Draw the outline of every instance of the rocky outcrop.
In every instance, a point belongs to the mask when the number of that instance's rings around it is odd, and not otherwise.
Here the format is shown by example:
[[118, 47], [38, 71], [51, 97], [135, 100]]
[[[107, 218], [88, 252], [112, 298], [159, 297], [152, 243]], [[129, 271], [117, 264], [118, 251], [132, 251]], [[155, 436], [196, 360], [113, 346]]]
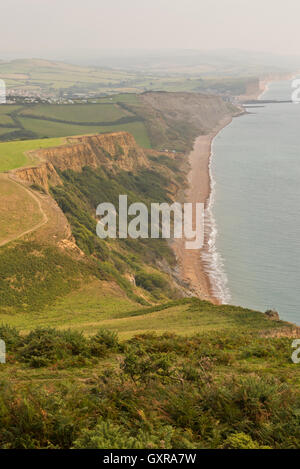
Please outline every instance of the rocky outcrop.
[[268, 319], [278, 321], [280, 321], [280, 318], [278, 312], [276, 310], [270, 309], [272, 310], [268, 310], [265, 312], [265, 316], [266, 315]]
[[290, 324], [289, 326], [285, 326], [278, 328], [270, 329], [259, 332], [259, 336], [266, 337], [280, 338], [284, 337], [293, 338], [299, 338], [300, 336], [300, 327], [296, 326], [297, 325]]
[[49, 190], [49, 185], [58, 185], [62, 184], [61, 180], [55, 169], [51, 163], [46, 162], [35, 167], [25, 168], [21, 168], [15, 171], [14, 174], [16, 177], [24, 182], [31, 184], [35, 184], [41, 187], [47, 191]]
[[96, 168], [103, 165], [110, 169], [115, 169], [127, 171], [134, 171], [140, 167], [144, 167], [149, 165], [148, 161], [142, 148], [138, 147], [132, 135], [126, 132], [118, 132], [114, 133], [77, 137], [67, 139], [71, 143], [60, 147], [43, 149], [35, 152], [35, 156], [46, 161], [51, 162], [54, 167], [63, 171], [67, 169], [71, 169], [75, 171], [81, 171], [83, 167], [88, 166], [92, 168]]
[[113, 133], [68, 138], [66, 145], [38, 150], [33, 153], [36, 158], [41, 161], [39, 166], [28, 168], [22, 168], [15, 171], [15, 175], [21, 180], [31, 184], [36, 184], [42, 187], [48, 192], [49, 186], [61, 184], [61, 180], [56, 170], [64, 171], [70, 169], [79, 173], [82, 169], [87, 166], [95, 169], [99, 167], [104, 166], [112, 171], [120, 170], [129, 171], [134, 171], [142, 167], [149, 167], [149, 162], [143, 149], [137, 145], [133, 136], [126, 132], [117, 132]]

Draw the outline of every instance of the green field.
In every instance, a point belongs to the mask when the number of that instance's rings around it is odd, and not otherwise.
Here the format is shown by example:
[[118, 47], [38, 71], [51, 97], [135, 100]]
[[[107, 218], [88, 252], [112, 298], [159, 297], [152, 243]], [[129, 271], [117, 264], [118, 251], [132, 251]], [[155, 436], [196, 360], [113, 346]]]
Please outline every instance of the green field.
[[94, 134], [124, 131], [131, 132], [138, 144], [146, 148], [151, 148], [150, 142], [144, 124], [141, 122], [136, 122], [117, 125], [110, 125], [106, 126], [92, 125], [83, 126], [77, 125], [57, 123], [44, 120], [25, 118], [21, 118], [20, 121], [25, 129], [35, 133], [41, 138], [45, 137], [49, 138], [58, 137], [90, 134]]
[[33, 107], [29, 107], [19, 114], [23, 116], [34, 116], [48, 119], [46, 118], [75, 122], [97, 122], [99, 123], [112, 122], [127, 116], [129, 113], [125, 111], [116, 104], [112, 103], [102, 103], [104, 104], [83, 105], [85, 104], [61, 105], [38, 105]]
[[11, 113], [19, 110], [22, 109], [22, 106], [18, 105], [6, 104], [1, 104], [0, 109], [0, 113], [1, 119], [3, 115], [7, 114], [11, 114]]
[[2, 115], [1, 113], [1, 125], [5, 125], [12, 126], [14, 125], [14, 121], [12, 119], [9, 115], [3, 113]]
[[135, 122], [115, 125], [99, 127], [99, 133], [113, 132], [126, 131], [132, 134], [136, 141], [138, 145], [144, 148], [151, 148], [151, 143], [148, 135], [147, 130], [143, 122]]
[[[2, 126], [17, 127], [16, 123], [12, 117], [13, 114], [22, 109], [22, 106], [12, 105], [1, 104], [0, 109], [0, 131], [2, 130], [1, 128]], [[8, 132], [14, 130], [8, 128], [9, 129], [5, 131]]]
[[0, 136], [2, 135], [11, 134], [13, 132], [18, 130], [18, 128], [16, 127], [0, 127]]
[[97, 103], [119, 103], [130, 104], [135, 105], [139, 103], [138, 96], [136, 93], [120, 93], [122, 94], [117, 94], [100, 98], [97, 99]]
[[21, 167], [34, 164], [35, 160], [26, 152], [42, 148], [53, 147], [63, 144], [63, 139], [59, 138], [54, 138], [52, 139], [30, 140], [24, 141], [10, 142], [6, 142], [0, 143], [0, 172], [4, 172]]
[[6, 81], [8, 88], [14, 88], [32, 90], [46, 89], [48, 91], [58, 91], [62, 89], [67, 90], [70, 88], [75, 87], [81, 91], [88, 90], [92, 90], [100, 93], [104, 90], [111, 90], [126, 83], [132, 86], [136, 84], [136, 78], [135, 74], [119, 71], [114, 71], [93, 67], [84, 67], [38, 59], [20, 59], [9, 62], [4, 62], [0, 63], [0, 77]]
[[[5, 80], [8, 91], [13, 90], [35, 93], [43, 97], [64, 97], [68, 99], [75, 99], [83, 97], [87, 99], [97, 99], [103, 96], [107, 97], [126, 93], [131, 94], [149, 91], [179, 91], [200, 92], [216, 94], [222, 93], [235, 95], [245, 94], [247, 80], [271, 73], [271, 68], [255, 64], [247, 65], [247, 60], [241, 67], [240, 58], [236, 61], [222, 57], [215, 58], [202, 57], [199, 64], [193, 60], [188, 64], [178, 56], [174, 63], [170, 63], [167, 57], [161, 58], [154, 62], [148, 57], [145, 61], [145, 65], [128, 69], [93, 67], [75, 65], [39, 59], [21, 59], [8, 62], [0, 61], [0, 79]], [[275, 68], [273, 72], [277, 73], [279, 69]]]
[[[140, 146], [147, 148], [152, 148], [145, 125], [141, 118], [128, 111], [119, 103], [136, 105], [138, 101], [137, 96], [132, 94], [125, 94], [123, 95], [117, 95], [113, 98], [106, 98], [99, 100], [98, 104], [83, 104], [53, 105], [53, 104], [14, 106], [6, 105], [0, 106], [0, 142], [2, 137], [2, 141], [16, 140], [53, 138], [79, 135], [103, 133], [121, 131], [126, 131], [132, 134]], [[27, 164], [27, 160], [23, 158], [21, 165]], [[7, 165], [1, 164], [7, 169], [14, 169]], [[15, 127], [8, 127], [8, 125]]]
[[50, 138], [67, 136], [88, 134], [99, 133], [99, 126], [95, 125], [89, 125], [83, 126], [75, 124], [61, 123], [44, 120], [35, 119], [29, 118], [19, 118], [23, 128], [28, 131], [32, 132], [37, 135], [38, 138]]

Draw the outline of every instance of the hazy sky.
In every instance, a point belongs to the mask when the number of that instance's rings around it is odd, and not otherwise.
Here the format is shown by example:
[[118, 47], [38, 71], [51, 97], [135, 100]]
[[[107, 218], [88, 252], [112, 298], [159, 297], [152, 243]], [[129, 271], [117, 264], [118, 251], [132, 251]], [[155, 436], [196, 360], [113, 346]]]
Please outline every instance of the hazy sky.
[[167, 48], [204, 49], [233, 48], [300, 55], [300, 0], [294, 0], [73, 0], [9, 0], [1, 2], [0, 54], [18, 54], [46, 56], [57, 51], [72, 51], [88, 49], [132, 48], [151, 49]]

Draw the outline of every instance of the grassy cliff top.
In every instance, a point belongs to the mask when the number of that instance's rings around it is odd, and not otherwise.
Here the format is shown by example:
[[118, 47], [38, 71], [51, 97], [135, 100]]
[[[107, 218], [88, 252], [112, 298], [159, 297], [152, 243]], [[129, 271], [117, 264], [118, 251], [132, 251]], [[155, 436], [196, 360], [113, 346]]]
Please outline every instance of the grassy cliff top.
[[53, 147], [64, 144], [64, 139], [60, 138], [52, 138], [50, 139], [45, 139], [27, 140], [10, 142], [6, 142], [0, 143], [0, 172], [3, 172], [27, 166], [34, 165], [36, 161], [28, 152], [42, 148]]

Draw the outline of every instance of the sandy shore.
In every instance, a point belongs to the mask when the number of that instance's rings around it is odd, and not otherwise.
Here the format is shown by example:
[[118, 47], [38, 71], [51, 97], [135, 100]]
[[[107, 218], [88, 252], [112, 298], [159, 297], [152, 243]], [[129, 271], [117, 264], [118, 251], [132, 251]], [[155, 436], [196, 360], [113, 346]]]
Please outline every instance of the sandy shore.
[[[185, 193], [185, 201], [195, 203], [203, 203], [207, 209], [211, 191], [211, 184], [209, 167], [211, 152], [212, 141], [219, 131], [232, 121], [232, 117], [228, 116], [220, 122], [218, 126], [210, 133], [206, 135], [198, 137], [195, 141], [194, 147], [192, 151], [189, 155], [190, 170], [188, 176], [189, 187]], [[185, 250], [185, 239], [179, 239], [173, 241], [173, 248], [177, 257], [181, 280], [188, 285], [192, 293], [199, 298], [208, 300], [219, 304], [219, 299], [214, 297], [212, 287], [205, 264], [202, 258], [203, 253], [207, 252], [208, 246], [209, 233], [205, 230], [205, 236], [204, 245], [201, 250]]]
[[[222, 303], [214, 292], [215, 288], [210, 279], [209, 271], [209, 267], [204, 260], [209, 250], [208, 242], [210, 238], [209, 226], [205, 226], [204, 247], [200, 250], [185, 250], [185, 239], [173, 240], [172, 246], [176, 255], [178, 264], [180, 278], [185, 285], [187, 285], [192, 294], [202, 299], [208, 300], [216, 304]], [[188, 176], [188, 188], [185, 193], [185, 202], [202, 203], [207, 207], [210, 200], [211, 190], [210, 165], [212, 142], [216, 135], [226, 126], [232, 121], [233, 116], [227, 116], [208, 134], [203, 136], [199, 136], [195, 141], [193, 150], [189, 155], [190, 170]], [[280, 77], [270, 77], [260, 81], [258, 89], [240, 97], [240, 102], [249, 99], [258, 99], [267, 88], [270, 82]]]

